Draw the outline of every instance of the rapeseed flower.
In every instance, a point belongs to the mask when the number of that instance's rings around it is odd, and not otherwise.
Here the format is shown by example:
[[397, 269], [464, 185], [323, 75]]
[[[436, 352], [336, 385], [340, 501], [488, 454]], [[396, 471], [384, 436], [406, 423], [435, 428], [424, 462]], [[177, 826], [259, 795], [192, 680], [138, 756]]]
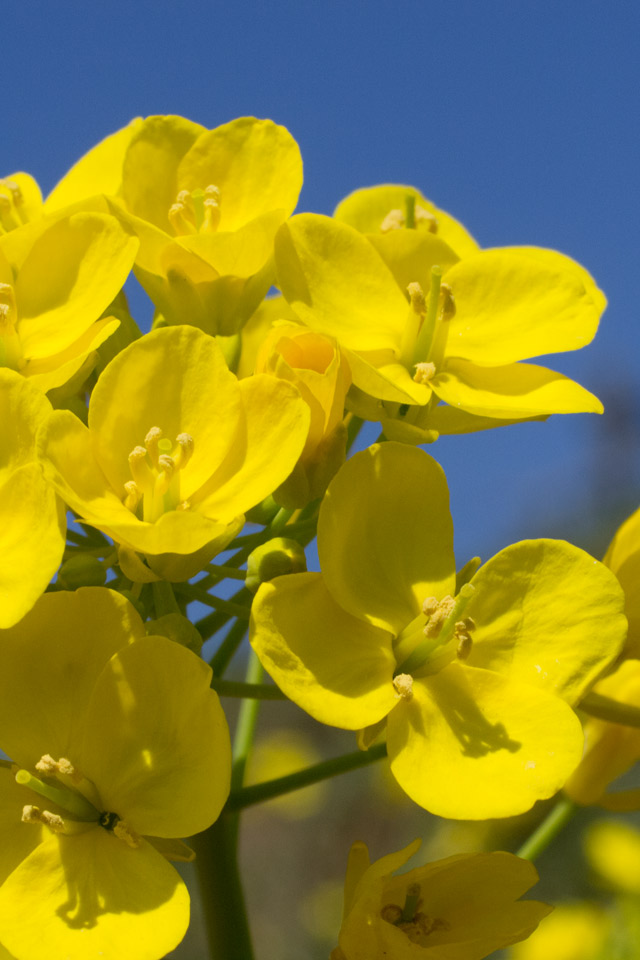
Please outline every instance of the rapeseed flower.
[[606, 301], [587, 272], [571, 259], [553, 251], [534, 248], [508, 248], [466, 252], [462, 259], [443, 239], [427, 230], [393, 230], [385, 234], [365, 236], [344, 222], [312, 214], [300, 214], [281, 227], [276, 237], [275, 255], [279, 287], [298, 318], [317, 332], [336, 337], [347, 355], [355, 388], [350, 397], [350, 407], [363, 417], [381, 420], [387, 436], [417, 442], [435, 439], [439, 433], [462, 432], [553, 413], [602, 412], [600, 401], [576, 383], [543, 367], [517, 362], [544, 354], [578, 349], [591, 341]]
[[3, 749], [14, 764], [0, 767], [0, 942], [18, 960], [83, 960], [87, 958], [157, 960], [178, 944], [190, 920], [187, 888], [166, 859], [190, 859], [190, 851], [177, 839], [203, 831], [217, 818], [228, 795], [230, 779], [229, 731], [216, 694], [210, 689], [211, 669], [187, 649], [163, 637], [146, 636], [143, 622], [125, 598], [105, 588], [85, 588], [72, 593], [46, 594], [21, 622], [0, 636], [0, 725]]
[[[106, 366], [91, 395], [87, 427], [69, 411], [54, 411], [40, 433], [39, 444], [45, 471], [62, 498], [86, 522], [99, 528], [123, 547], [120, 558], [132, 579], [188, 579], [233, 538], [244, 522], [243, 513], [272, 492], [292, 470], [306, 441], [310, 412], [294, 386], [265, 374], [240, 381], [229, 371], [215, 339], [190, 326], [159, 329], [132, 343]], [[136, 552], [146, 556], [155, 574], [134, 559]]]
[[65, 525], [64, 510], [53, 489], [45, 480], [40, 466], [36, 459], [35, 442], [36, 431], [52, 411], [51, 404], [39, 389], [12, 370], [0, 369], [0, 628], [12, 626], [26, 613], [45, 590], [61, 561], [65, 544]]
[[362, 842], [351, 847], [345, 881], [344, 912], [338, 947], [332, 952], [330, 960], [415, 960], [420, 957], [430, 960], [480, 960], [496, 950], [528, 937], [553, 908], [541, 902], [517, 899], [539, 880], [532, 863], [503, 852], [462, 854], [433, 862], [399, 875], [393, 875], [418, 849], [420, 841], [416, 840], [401, 851], [385, 856], [370, 865], [368, 849]]
[[640, 658], [640, 509], [638, 509], [619, 527], [602, 561], [615, 573], [625, 591], [625, 610], [629, 623], [629, 631], [625, 653], [627, 657]]
[[446, 480], [438, 463], [417, 448], [391, 442], [377, 445], [347, 461], [331, 483], [319, 512], [318, 549], [322, 573], [301, 573], [278, 578], [260, 587], [252, 607], [252, 643], [263, 665], [286, 695], [322, 723], [360, 731], [359, 742], [365, 749], [385, 728], [392, 773], [411, 799], [437, 815], [465, 819], [510, 816], [557, 792], [582, 757], [582, 728], [572, 708], [620, 653], [626, 630], [621, 587], [608, 569], [579, 549], [562, 541], [534, 540], [513, 544], [480, 567], [468, 583], [457, 585]]
[[189, 323], [215, 334], [234, 334], [257, 307], [273, 282], [272, 258], [274, 233], [295, 208], [302, 183], [302, 162], [298, 145], [287, 130], [269, 120], [241, 117], [212, 130], [179, 116], [153, 116], [134, 122], [96, 146], [69, 172], [47, 201], [48, 210], [103, 192], [113, 197], [112, 211], [130, 225], [141, 239], [135, 270], [136, 276], [168, 323]]
[[119, 321], [106, 311], [121, 289], [131, 269], [139, 241], [111, 215], [93, 212], [79, 212], [50, 219], [40, 219], [0, 236], [0, 367], [9, 367], [30, 379], [44, 392], [67, 383], [83, 366], [89, 357], [118, 327]]

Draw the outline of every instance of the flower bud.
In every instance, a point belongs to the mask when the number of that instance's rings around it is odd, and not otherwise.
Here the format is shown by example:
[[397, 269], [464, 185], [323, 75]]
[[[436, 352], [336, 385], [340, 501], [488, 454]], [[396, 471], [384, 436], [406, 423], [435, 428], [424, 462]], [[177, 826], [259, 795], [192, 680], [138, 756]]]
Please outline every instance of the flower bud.
[[80, 587], [89, 586], [103, 586], [106, 581], [106, 572], [103, 564], [96, 558], [88, 554], [79, 554], [69, 558], [60, 568], [57, 579], [60, 586], [67, 590], [74, 590]]
[[260, 584], [286, 574], [297, 573], [306, 571], [306, 559], [303, 547], [295, 541], [285, 538], [275, 538], [258, 547], [250, 554], [247, 564], [247, 574], [245, 585], [253, 593], [257, 592]]

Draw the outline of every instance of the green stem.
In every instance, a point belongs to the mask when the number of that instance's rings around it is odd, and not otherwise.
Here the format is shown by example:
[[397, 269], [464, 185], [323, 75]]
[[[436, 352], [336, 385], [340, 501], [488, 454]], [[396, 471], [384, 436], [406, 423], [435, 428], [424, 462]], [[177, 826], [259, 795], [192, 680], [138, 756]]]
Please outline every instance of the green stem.
[[[255, 733], [260, 702], [259, 698], [252, 698], [243, 700], [240, 709], [234, 738], [233, 753], [233, 763], [231, 781], [231, 790], [242, 788], [245, 772]], [[264, 675], [263, 668], [254, 651], [250, 650], [246, 673], [246, 685], [260, 685]]]
[[185, 583], [175, 584], [175, 591], [188, 600], [196, 600], [230, 617], [236, 617], [244, 620], [248, 620], [250, 615], [250, 607], [214, 596], [203, 590], [199, 589], [197, 585]]
[[224, 813], [210, 828], [189, 840], [196, 852], [195, 863], [208, 936], [210, 956], [213, 960], [253, 960], [253, 951], [237, 858], [237, 815]]
[[156, 617], [159, 618], [165, 615], [175, 613], [181, 613], [175, 597], [171, 583], [164, 581], [157, 581], [152, 583]]
[[578, 708], [589, 715], [612, 723], [634, 727], [640, 727], [640, 708], [629, 704], [618, 701], [591, 691], [579, 704]]
[[376, 744], [367, 751], [358, 751], [321, 762], [298, 772], [258, 784], [238, 789], [231, 793], [225, 809], [235, 811], [285, 794], [343, 773], [366, 766], [383, 758], [386, 754], [386, 744]]
[[218, 565], [211, 563], [205, 567], [209, 575], [213, 576], [217, 580], [219, 580], [227, 578], [241, 580], [245, 579], [246, 573], [232, 566]]
[[222, 642], [220, 646], [210, 661], [210, 665], [213, 671], [215, 677], [221, 678], [223, 674], [232, 658], [243, 641], [247, 631], [247, 625], [246, 621], [238, 619], [232, 626]]
[[528, 839], [524, 843], [516, 853], [518, 857], [532, 861], [538, 858], [562, 829], [573, 817], [579, 808], [577, 804], [565, 797], [561, 797], [547, 816]]
[[229, 681], [220, 679], [214, 677], [211, 683], [211, 687], [219, 696], [237, 698], [243, 698], [261, 700], [277, 700], [282, 701], [288, 699], [285, 694], [272, 684]]

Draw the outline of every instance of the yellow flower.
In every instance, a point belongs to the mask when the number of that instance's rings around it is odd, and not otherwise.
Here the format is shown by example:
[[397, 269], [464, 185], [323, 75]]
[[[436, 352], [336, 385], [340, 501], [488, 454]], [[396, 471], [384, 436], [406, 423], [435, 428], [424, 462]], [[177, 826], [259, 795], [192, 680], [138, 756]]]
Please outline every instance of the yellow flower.
[[602, 952], [606, 947], [611, 925], [611, 919], [602, 907], [585, 902], [565, 903], [556, 906], [553, 913], [528, 940], [513, 947], [508, 955], [511, 960], [601, 960], [610, 955]]
[[449, 214], [438, 208], [413, 186], [386, 184], [354, 191], [339, 204], [333, 214], [335, 219], [348, 224], [360, 232], [372, 235], [409, 228], [408, 217], [413, 220], [413, 229], [435, 235], [460, 257], [472, 255], [480, 250], [477, 243], [464, 227]]
[[51, 412], [51, 405], [41, 391], [11, 370], [0, 369], [0, 628], [12, 626], [28, 611], [46, 588], [61, 561], [65, 543], [65, 522], [64, 511], [52, 488], [44, 479], [40, 465], [36, 462], [35, 445], [36, 431]]
[[625, 653], [629, 657], [640, 658], [640, 509], [637, 509], [618, 529], [605, 555], [603, 561], [616, 575], [623, 587], [626, 599], [625, 610], [629, 623], [629, 633]]
[[361, 732], [360, 743], [365, 748], [385, 727], [392, 772], [409, 797], [431, 812], [452, 818], [479, 819], [517, 814], [559, 789], [580, 760], [583, 739], [580, 724], [570, 705], [577, 703], [619, 653], [626, 631], [621, 588], [610, 571], [578, 548], [558, 540], [523, 541], [506, 548], [478, 570], [469, 583], [456, 587], [452, 527], [445, 476], [436, 462], [417, 448], [391, 442], [377, 445], [347, 461], [331, 483], [319, 512], [318, 549], [322, 573], [301, 573], [278, 578], [260, 587], [252, 607], [252, 643], [265, 668], [285, 694], [321, 722]]
[[191, 652], [163, 637], [149, 637], [133, 607], [119, 595], [105, 588], [85, 588], [74, 593], [46, 594], [20, 624], [2, 633], [0, 645], [0, 725], [3, 749], [13, 762], [13, 769], [0, 768], [0, 942], [19, 960], [83, 960], [87, 958], [157, 960], [174, 947], [184, 935], [189, 919], [189, 898], [185, 885], [165, 858], [189, 859], [191, 853], [178, 839], [204, 830], [217, 818], [228, 794], [230, 779], [229, 731], [217, 697], [210, 688], [211, 670]]
[[188, 322], [213, 334], [235, 334], [259, 304], [273, 282], [272, 258], [274, 233], [295, 208], [302, 183], [302, 163], [298, 146], [287, 130], [271, 121], [244, 117], [210, 130], [179, 116], [153, 116], [135, 122], [96, 146], [72, 170], [47, 200], [47, 210], [103, 191], [116, 199], [112, 211], [133, 226], [141, 241], [135, 269], [136, 276], [168, 323]]
[[366, 237], [347, 224], [314, 214], [301, 214], [282, 226], [276, 238], [275, 252], [278, 281], [283, 294], [300, 320], [316, 331], [336, 337], [347, 354], [355, 388], [350, 397], [350, 408], [369, 419], [381, 419], [387, 436], [417, 442], [433, 439], [440, 433], [465, 432], [520, 419], [580, 411], [603, 412], [599, 401], [576, 383], [546, 368], [517, 362], [543, 354], [578, 349], [591, 341], [606, 301], [587, 272], [567, 256], [535, 248], [506, 248], [465, 253], [463, 259], [438, 236], [426, 230], [396, 230]]
[[[610, 810], [626, 811], [640, 809], [640, 788], [608, 790], [616, 779], [631, 768], [640, 758], [640, 728], [589, 717], [585, 725], [585, 752], [580, 764], [565, 785], [564, 791], [574, 802], [584, 805], [595, 804]], [[636, 660], [624, 660], [614, 673], [600, 681], [593, 692], [640, 709], [640, 663]]]
[[89, 356], [117, 329], [119, 321], [111, 316], [101, 317], [121, 289], [131, 269], [138, 246], [138, 240], [111, 215], [92, 212], [82, 212], [48, 219], [41, 219], [0, 236], [0, 366], [10, 367], [32, 380], [44, 392], [64, 384], [79, 371]]
[[367, 847], [361, 842], [351, 847], [345, 882], [344, 913], [338, 947], [331, 953], [331, 960], [415, 960], [420, 957], [430, 960], [480, 960], [495, 950], [527, 938], [552, 909], [547, 903], [517, 899], [538, 881], [538, 874], [531, 863], [504, 852], [463, 854], [430, 863], [401, 875], [392, 876], [418, 849], [421, 841], [417, 840], [397, 853], [390, 854], [370, 864]]
[[295, 384], [309, 408], [311, 416], [307, 441], [293, 472], [275, 494], [275, 499], [286, 507], [299, 508], [322, 495], [331, 479], [344, 461], [346, 449], [346, 431], [343, 425], [345, 397], [351, 381], [348, 365], [334, 339], [322, 336], [299, 324], [283, 321], [273, 326], [263, 342], [257, 356], [255, 374], [266, 373]]
[[[231, 540], [243, 523], [242, 513], [271, 493], [293, 469], [307, 438], [309, 411], [293, 386], [265, 375], [239, 381], [229, 372], [217, 341], [191, 326], [181, 326], [156, 330], [131, 344], [110, 362], [98, 380], [91, 397], [87, 428], [69, 411], [54, 411], [39, 437], [44, 468], [60, 495], [85, 521], [97, 527], [126, 548], [121, 563], [135, 550], [146, 555], [157, 574], [170, 579], [187, 579]], [[140, 564], [126, 573], [133, 579], [158, 578]]]

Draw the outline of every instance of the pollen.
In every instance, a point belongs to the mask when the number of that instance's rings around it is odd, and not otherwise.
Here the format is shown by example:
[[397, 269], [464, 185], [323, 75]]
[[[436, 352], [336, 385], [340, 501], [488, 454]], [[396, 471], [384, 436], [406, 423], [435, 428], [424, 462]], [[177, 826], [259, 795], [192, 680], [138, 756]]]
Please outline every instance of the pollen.
[[436, 368], [434, 363], [429, 361], [430, 362], [422, 362], [415, 364], [416, 371], [413, 378], [416, 383], [425, 384], [432, 380], [436, 372]]
[[393, 678], [393, 684], [397, 698], [408, 701], [412, 699], [413, 695], [413, 678], [410, 674], [402, 673]]
[[144, 444], [135, 446], [127, 458], [133, 480], [124, 483], [123, 505], [136, 515], [142, 502], [142, 520], [154, 523], [165, 511], [181, 509], [181, 504], [185, 502], [180, 496], [180, 471], [186, 467], [193, 455], [195, 444], [193, 437], [189, 434], [184, 432], [177, 435], [175, 442], [164, 436], [162, 429], [154, 425], [146, 434]]
[[387, 233], [393, 230], [397, 230], [403, 228], [405, 221], [405, 217], [404, 212], [400, 209], [393, 209], [384, 218], [380, 225], [380, 229], [382, 233]]
[[447, 594], [437, 605], [437, 606], [429, 616], [429, 620], [424, 629], [424, 635], [429, 638], [435, 638], [439, 636], [443, 625], [452, 612], [455, 606], [455, 599]]
[[440, 298], [441, 320], [448, 321], [455, 317], [456, 309], [455, 299], [450, 285], [446, 283], [441, 283], [440, 288]]
[[141, 846], [141, 838], [132, 829], [128, 827], [124, 821], [120, 820], [113, 826], [113, 834], [119, 839], [124, 841], [130, 848], [135, 849]]
[[177, 236], [193, 235], [201, 233], [213, 233], [217, 230], [220, 220], [220, 213], [221, 191], [215, 184], [209, 184], [204, 189], [196, 188], [191, 191], [182, 190], [176, 195], [176, 200], [168, 210], [168, 219]]
[[426, 301], [424, 292], [421, 286], [418, 282], [412, 282], [407, 285], [407, 290], [410, 300], [412, 309], [417, 313], [423, 314], [426, 309]]

